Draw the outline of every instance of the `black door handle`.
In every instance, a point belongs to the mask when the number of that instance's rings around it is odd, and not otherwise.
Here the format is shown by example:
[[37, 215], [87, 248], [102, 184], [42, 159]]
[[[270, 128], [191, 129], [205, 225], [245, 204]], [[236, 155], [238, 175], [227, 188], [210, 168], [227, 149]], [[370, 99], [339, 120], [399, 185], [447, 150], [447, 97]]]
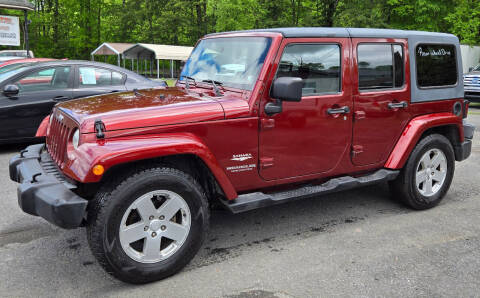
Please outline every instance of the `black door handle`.
[[70, 98], [66, 96], [57, 96], [52, 99], [55, 101], [60, 101], [69, 100]]
[[406, 108], [408, 105], [406, 101], [401, 101], [403, 102], [399, 102], [393, 103], [395, 102], [388, 103], [388, 108], [391, 109]]
[[327, 113], [330, 115], [341, 114], [349, 113], [350, 112], [350, 108], [347, 106], [343, 106], [345, 107], [337, 108], [331, 108], [327, 109]]

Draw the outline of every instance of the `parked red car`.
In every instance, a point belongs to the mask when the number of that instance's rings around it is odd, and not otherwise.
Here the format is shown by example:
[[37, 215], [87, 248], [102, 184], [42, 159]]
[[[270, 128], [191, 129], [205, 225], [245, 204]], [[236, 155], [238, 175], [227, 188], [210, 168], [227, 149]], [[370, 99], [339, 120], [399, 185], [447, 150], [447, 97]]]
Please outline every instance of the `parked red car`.
[[46, 143], [28, 147], [10, 161], [10, 178], [20, 183], [18, 197], [21, 208], [27, 213], [40, 216], [64, 229], [86, 226], [89, 245], [99, 262], [109, 273], [126, 282], [143, 283], [164, 278], [181, 270], [196, 254], [204, 240], [209, 220], [209, 205], [214, 201], [237, 213], [303, 198], [389, 180], [393, 195], [413, 209], [427, 209], [439, 204], [451, 185], [456, 161], [462, 161], [470, 155], [474, 127], [466, 122], [468, 102], [463, 99], [461, 58], [458, 38], [449, 34], [394, 30], [325, 28], [288, 28], [233, 32], [207, 35], [199, 42], [186, 63], [176, 87], [118, 93], [75, 100], [59, 104], [39, 128], [37, 136], [46, 136]]
[[10, 60], [0, 63], [0, 73], [3, 73], [11, 70], [12, 69], [20, 67], [29, 64], [37, 62], [40, 62], [53, 61], [57, 59], [45, 58], [26, 58], [24, 59], [18, 59]]

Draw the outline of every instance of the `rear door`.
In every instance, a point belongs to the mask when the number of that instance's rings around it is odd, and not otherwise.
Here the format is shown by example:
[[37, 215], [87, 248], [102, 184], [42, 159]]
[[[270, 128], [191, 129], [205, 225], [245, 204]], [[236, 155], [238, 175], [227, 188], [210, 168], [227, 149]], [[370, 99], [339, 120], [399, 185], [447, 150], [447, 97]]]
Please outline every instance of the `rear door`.
[[[350, 147], [352, 128], [352, 120], [351, 113], [347, 110], [352, 108], [352, 102], [350, 86], [350, 38], [320, 39], [287, 39], [283, 41], [275, 64], [278, 68], [273, 74], [271, 80], [280, 77], [301, 77], [304, 81], [302, 101], [298, 102], [283, 102], [283, 112], [270, 116], [263, 113], [261, 121], [259, 149], [260, 155], [260, 176], [266, 180], [274, 180], [325, 172], [334, 170]], [[346, 108], [345, 113], [330, 114], [328, 110]], [[276, 100], [267, 93], [262, 105]]]
[[85, 97], [90, 96], [121, 91], [125, 91], [126, 89], [125, 85], [126, 75], [116, 71], [105, 68], [94, 66], [90, 66], [78, 65], [76, 68], [76, 73], [75, 84], [73, 93], [75, 98]]
[[352, 39], [354, 52], [354, 118], [352, 152], [352, 163], [357, 166], [364, 166], [384, 163], [410, 118], [410, 87], [408, 83], [410, 75], [409, 68], [409, 59], [406, 51], [408, 49], [406, 40], [398, 39]]
[[73, 72], [71, 66], [54, 66], [35, 70], [20, 76], [6, 83], [18, 85], [20, 91], [18, 95], [9, 97], [2, 95], [0, 106], [0, 139], [16, 139], [34, 137], [41, 122], [51, 112], [52, 108], [56, 103], [71, 99], [72, 95]]

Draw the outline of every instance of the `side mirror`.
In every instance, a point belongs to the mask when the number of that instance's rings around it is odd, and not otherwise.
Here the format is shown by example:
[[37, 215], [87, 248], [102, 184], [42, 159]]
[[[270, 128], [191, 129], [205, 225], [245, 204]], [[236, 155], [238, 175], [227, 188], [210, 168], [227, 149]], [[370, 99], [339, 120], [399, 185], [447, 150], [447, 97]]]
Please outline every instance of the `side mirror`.
[[300, 102], [302, 97], [303, 79], [296, 77], [281, 77], [276, 79], [273, 83], [272, 87], [271, 96], [272, 98], [277, 99], [284, 101]]
[[472, 72], [473, 68], [474, 67], [469, 67], [468, 72]]
[[3, 94], [6, 96], [14, 96], [18, 94], [19, 92], [19, 87], [17, 85], [11, 84], [7, 84], [9, 85], [4, 86], [3, 90]]

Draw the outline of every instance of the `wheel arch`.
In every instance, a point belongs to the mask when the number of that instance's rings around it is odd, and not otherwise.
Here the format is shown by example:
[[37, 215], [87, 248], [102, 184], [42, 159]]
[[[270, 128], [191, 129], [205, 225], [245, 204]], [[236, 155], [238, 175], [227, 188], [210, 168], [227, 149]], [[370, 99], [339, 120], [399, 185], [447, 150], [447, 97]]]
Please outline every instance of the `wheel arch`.
[[389, 156], [384, 166], [385, 168], [394, 169], [401, 169], [405, 164], [412, 151], [417, 143], [426, 136], [435, 133], [445, 136], [450, 142], [453, 148], [454, 148], [464, 140], [462, 123], [462, 119], [451, 113], [437, 113], [435, 114], [423, 115], [412, 119], [406, 127]]
[[[121, 172], [156, 165], [168, 166], [186, 172], [199, 180], [207, 193], [213, 195], [223, 195], [228, 199], [236, 198], [237, 194], [231, 182], [211, 151], [200, 139], [191, 134], [166, 134], [150, 138], [116, 139], [106, 140], [102, 146], [80, 146], [76, 153], [78, 155], [68, 167], [64, 170], [67, 175], [81, 183], [88, 188], [90, 183], [93, 188], [109, 180], [108, 178]], [[106, 171], [100, 176], [95, 176], [92, 171], [95, 165], [102, 165]]]
[[204, 190], [209, 200], [214, 199], [220, 196], [226, 196], [222, 188], [213, 174], [210, 169], [201, 158], [196, 155], [189, 153], [185, 154], [181, 154], [169, 155], [146, 159], [117, 164], [107, 170], [99, 183], [101, 184], [111, 180], [115, 176], [119, 173], [128, 173], [137, 171], [154, 166], [163, 166], [177, 169], [188, 174], [198, 181]]

